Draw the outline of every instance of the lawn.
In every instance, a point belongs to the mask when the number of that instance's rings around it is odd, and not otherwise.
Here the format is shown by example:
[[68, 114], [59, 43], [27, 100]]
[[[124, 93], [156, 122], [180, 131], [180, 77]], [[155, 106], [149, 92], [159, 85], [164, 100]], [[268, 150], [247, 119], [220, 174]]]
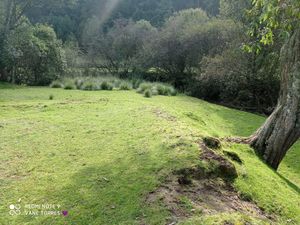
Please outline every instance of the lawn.
[[[161, 205], [156, 206], [145, 204], [146, 195], [161, 185], [168, 174], [175, 170], [199, 163], [199, 148], [197, 141], [205, 136], [223, 137], [228, 136], [248, 136], [263, 122], [265, 118], [252, 114], [222, 107], [182, 95], [174, 97], [158, 96], [147, 98], [132, 91], [87, 91], [21, 87], [0, 85], [0, 224], [31, 224], [97, 224], [129, 224], [165, 224], [170, 212]], [[278, 173], [265, 166], [247, 146], [223, 143], [224, 148], [238, 153], [244, 161], [243, 165], [236, 165], [240, 175], [233, 184], [240, 192], [249, 197], [268, 213], [276, 213], [277, 224], [300, 224], [300, 197], [299, 193], [300, 181], [300, 146], [298, 145], [291, 149], [281, 166]], [[220, 214], [212, 216], [196, 216], [182, 223], [189, 224], [218, 224], [223, 217], [235, 220], [238, 216]], [[65, 211], [65, 215], [27, 215], [38, 210], [28, 209], [30, 204], [36, 207], [55, 207], [56, 211]], [[10, 204], [21, 205], [22, 215], [9, 215]]]

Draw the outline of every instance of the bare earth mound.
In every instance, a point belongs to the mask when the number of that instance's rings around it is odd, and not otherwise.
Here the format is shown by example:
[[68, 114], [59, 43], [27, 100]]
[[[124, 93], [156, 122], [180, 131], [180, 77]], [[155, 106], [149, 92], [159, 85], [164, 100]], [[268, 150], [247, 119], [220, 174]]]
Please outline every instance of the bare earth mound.
[[[175, 224], [180, 221], [184, 220], [195, 215], [213, 215], [221, 213], [241, 213], [251, 217], [263, 220], [271, 219], [271, 217], [258, 207], [255, 203], [248, 201], [242, 199], [232, 185], [230, 181], [232, 177], [231, 174], [235, 175], [235, 169], [233, 164], [229, 160], [224, 157], [219, 155], [207, 147], [201, 142], [200, 145], [202, 152], [200, 159], [210, 163], [213, 161], [218, 163], [217, 169], [213, 174], [212, 172], [208, 173], [200, 168], [185, 169], [175, 172], [166, 179], [165, 183], [156, 190], [150, 193], [149, 194], [146, 199], [146, 203], [151, 205], [157, 202], [164, 205], [171, 213], [171, 217], [168, 219], [167, 224]], [[224, 177], [229, 174], [229, 179]], [[221, 172], [227, 169], [227, 172], [223, 173]]]

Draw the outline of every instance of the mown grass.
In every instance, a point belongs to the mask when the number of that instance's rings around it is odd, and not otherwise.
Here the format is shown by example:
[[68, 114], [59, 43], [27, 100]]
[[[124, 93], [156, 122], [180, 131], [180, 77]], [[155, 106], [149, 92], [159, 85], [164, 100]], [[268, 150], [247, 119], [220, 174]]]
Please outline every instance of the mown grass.
[[[183, 168], [197, 164], [199, 159], [199, 149], [196, 141], [204, 136], [248, 136], [264, 121], [263, 117], [215, 105], [182, 95], [174, 97], [160, 96], [153, 98], [145, 98], [133, 91], [87, 92], [82, 91], [44, 88], [29, 88], [25, 87], [13, 89], [1, 83], [0, 91], [0, 224], [142, 224], [164, 224], [170, 213], [161, 205], [153, 206], [145, 204], [145, 197], [163, 182], [164, 178], [173, 170]], [[248, 147], [240, 145], [225, 145], [225, 148], [235, 152], [244, 160], [244, 165], [237, 165], [240, 176], [234, 183], [240, 192], [249, 197], [268, 212], [276, 212], [279, 224], [300, 224], [299, 167], [300, 146], [295, 146], [288, 154], [277, 173], [263, 164]], [[8, 205], [17, 203], [19, 199], [21, 204], [61, 204], [61, 210], [69, 210], [69, 216], [10, 216]], [[221, 214], [210, 217], [197, 217], [189, 219], [186, 224], [210, 224], [214, 221], [232, 220], [234, 216]], [[244, 215], [236, 217], [244, 220]], [[180, 142], [186, 145], [175, 145]], [[53, 95], [53, 100], [48, 99]]]

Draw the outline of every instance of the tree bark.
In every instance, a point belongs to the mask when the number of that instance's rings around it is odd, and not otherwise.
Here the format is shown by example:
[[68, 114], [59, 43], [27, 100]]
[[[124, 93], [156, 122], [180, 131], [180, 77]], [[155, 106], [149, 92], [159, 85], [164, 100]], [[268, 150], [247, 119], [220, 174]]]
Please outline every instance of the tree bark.
[[292, 35], [287, 42], [282, 48], [281, 53], [281, 90], [277, 106], [274, 111], [264, 124], [250, 139], [250, 145], [255, 149], [257, 154], [261, 156], [266, 163], [276, 170], [289, 149], [300, 137], [300, 29], [297, 29]]

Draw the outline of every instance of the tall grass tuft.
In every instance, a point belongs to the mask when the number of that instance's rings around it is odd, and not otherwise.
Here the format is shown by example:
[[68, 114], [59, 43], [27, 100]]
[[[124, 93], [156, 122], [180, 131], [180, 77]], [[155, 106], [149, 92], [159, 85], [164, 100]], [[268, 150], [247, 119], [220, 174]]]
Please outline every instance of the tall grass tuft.
[[54, 81], [50, 84], [51, 89], [52, 88], [63, 88], [64, 85], [62, 84], [63, 83], [57, 80], [56, 80]]
[[101, 90], [113, 90], [113, 86], [110, 82], [106, 81], [103, 81], [100, 86]]
[[152, 96], [152, 93], [150, 89], [146, 89], [148, 90], [145, 90], [144, 95], [144, 97], [149, 98], [153, 97]]
[[119, 89], [122, 90], [131, 90], [132, 88], [132, 86], [129, 82], [123, 81], [120, 85]]

